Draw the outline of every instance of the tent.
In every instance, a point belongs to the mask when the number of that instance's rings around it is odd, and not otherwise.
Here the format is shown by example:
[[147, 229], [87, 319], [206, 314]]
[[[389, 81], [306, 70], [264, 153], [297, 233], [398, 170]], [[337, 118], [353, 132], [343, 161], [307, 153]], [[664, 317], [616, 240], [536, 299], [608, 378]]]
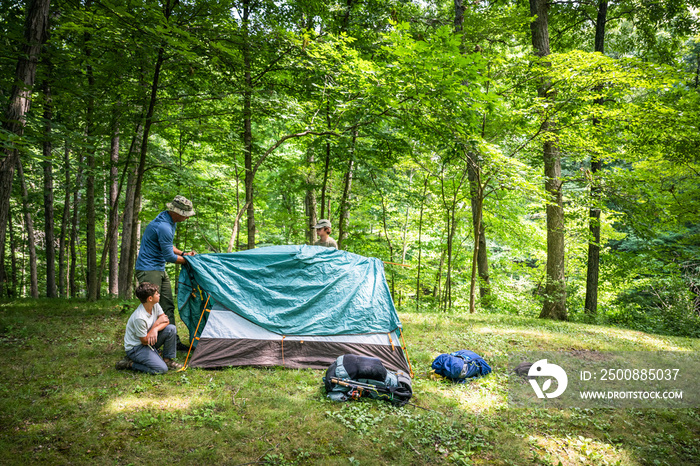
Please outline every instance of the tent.
[[193, 351], [188, 364], [193, 367], [212, 368], [246, 365], [325, 369], [340, 355], [348, 353], [379, 358], [388, 369], [410, 371], [403, 341], [402, 328], [385, 279], [382, 261], [334, 249], [306, 245], [265, 247], [236, 253], [185, 256], [187, 262], [180, 274], [178, 293], [179, 316], [189, 329]]

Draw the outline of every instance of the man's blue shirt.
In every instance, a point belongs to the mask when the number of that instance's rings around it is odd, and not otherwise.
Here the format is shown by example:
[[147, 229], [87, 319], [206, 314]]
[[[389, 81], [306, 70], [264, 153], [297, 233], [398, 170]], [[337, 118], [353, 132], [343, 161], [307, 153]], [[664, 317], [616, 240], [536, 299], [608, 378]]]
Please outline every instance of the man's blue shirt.
[[138, 257], [135, 266], [136, 270], [148, 271], [157, 270], [164, 271], [166, 262], [176, 263], [177, 256], [173, 251], [173, 241], [176, 228], [176, 224], [167, 211], [163, 211], [152, 221], [147, 226], [143, 234]]

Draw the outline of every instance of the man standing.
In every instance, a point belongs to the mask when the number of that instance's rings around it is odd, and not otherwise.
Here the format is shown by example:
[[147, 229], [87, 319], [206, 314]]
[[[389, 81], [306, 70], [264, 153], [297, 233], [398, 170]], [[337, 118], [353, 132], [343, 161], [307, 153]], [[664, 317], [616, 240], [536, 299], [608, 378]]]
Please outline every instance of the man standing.
[[[192, 202], [178, 194], [171, 202], [166, 204], [167, 210], [163, 211], [152, 221], [148, 225], [144, 231], [136, 264], [136, 277], [139, 283], [148, 282], [157, 286], [160, 292], [160, 305], [167, 316], [170, 324], [175, 324], [174, 303], [170, 281], [165, 269], [165, 262], [185, 264], [184, 255], [195, 255], [194, 251], [185, 253], [174, 246], [173, 241], [177, 223], [184, 221], [195, 214]], [[177, 349], [184, 351], [190, 348], [177, 339]]]
[[329, 220], [325, 219], [321, 219], [314, 227], [317, 231], [319, 239], [313, 244], [317, 246], [329, 247], [333, 248], [338, 249], [338, 246], [335, 240], [329, 236], [331, 232], [331, 224]]

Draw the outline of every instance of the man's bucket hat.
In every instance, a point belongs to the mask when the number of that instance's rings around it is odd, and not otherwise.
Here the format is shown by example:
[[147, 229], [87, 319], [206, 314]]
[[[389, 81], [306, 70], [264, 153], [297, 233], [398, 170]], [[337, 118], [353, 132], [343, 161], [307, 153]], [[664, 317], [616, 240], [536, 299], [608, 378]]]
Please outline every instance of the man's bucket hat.
[[183, 196], [177, 194], [172, 202], [165, 204], [168, 210], [176, 213], [185, 217], [190, 217], [196, 214], [193, 208], [192, 202]]

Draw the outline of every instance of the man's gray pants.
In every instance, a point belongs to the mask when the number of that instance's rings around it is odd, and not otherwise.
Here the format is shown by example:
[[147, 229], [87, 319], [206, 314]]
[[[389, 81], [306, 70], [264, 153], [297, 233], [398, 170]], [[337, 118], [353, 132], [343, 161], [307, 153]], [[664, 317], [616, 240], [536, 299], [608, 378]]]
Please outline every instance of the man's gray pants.
[[163, 358], [175, 359], [176, 355], [176, 346], [177, 338], [175, 325], [169, 324], [162, 330], [158, 334], [157, 340], [153, 348], [146, 345], [140, 345], [128, 351], [127, 355], [133, 362], [132, 369], [151, 374], [160, 374], [168, 372], [168, 367], [156, 350], [163, 345]]

